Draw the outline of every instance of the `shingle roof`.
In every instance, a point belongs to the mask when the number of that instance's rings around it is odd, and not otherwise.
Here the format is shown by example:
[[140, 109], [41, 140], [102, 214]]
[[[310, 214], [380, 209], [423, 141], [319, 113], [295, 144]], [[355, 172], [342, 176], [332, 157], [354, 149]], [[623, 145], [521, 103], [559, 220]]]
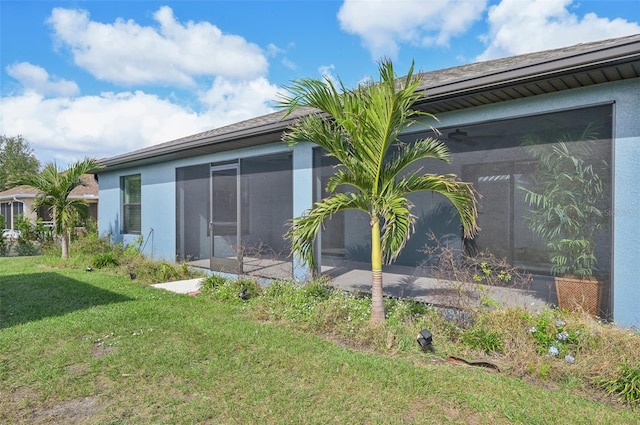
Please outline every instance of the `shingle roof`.
[[[419, 107], [433, 113], [438, 113], [591, 85], [631, 78], [640, 78], [640, 34], [630, 36], [581, 44], [573, 46], [476, 63], [418, 74], [423, 81], [420, 89], [427, 95]], [[108, 170], [187, 157], [256, 145], [277, 142], [286, 128], [299, 117], [308, 114], [311, 110], [300, 110], [283, 120], [284, 112], [277, 112], [156, 145], [120, 155], [100, 160], [101, 164]]]
[[[94, 199], [98, 199], [99, 188], [94, 176], [88, 174], [81, 177], [86, 186], [77, 186], [70, 194], [70, 198]], [[24, 199], [34, 198], [39, 194], [38, 190], [30, 186], [25, 185], [22, 185], [0, 192], [0, 201], [12, 200], [15, 198], [19, 200]]]

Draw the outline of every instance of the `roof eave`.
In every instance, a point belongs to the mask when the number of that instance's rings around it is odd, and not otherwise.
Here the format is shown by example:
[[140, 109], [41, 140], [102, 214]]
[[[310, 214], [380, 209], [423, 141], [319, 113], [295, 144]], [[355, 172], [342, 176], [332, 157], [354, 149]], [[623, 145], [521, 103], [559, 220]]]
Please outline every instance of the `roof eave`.
[[632, 39], [613, 46], [609, 45], [604, 46], [597, 50], [589, 50], [562, 57], [551, 58], [530, 63], [518, 67], [485, 74], [479, 77], [466, 78], [431, 86], [425, 81], [427, 85], [420, 88], [427, 96], [424, 103], [428, 103], [447, 98], [458, 97], [463, 95], [487, 91], [495, 88], [525, 83], [534, 80], [539, 80], [582, 71], [640, 59], [640, 39]]
[[[426, 110], [461, 99], [484, 93], [488, 94], [506, 87], [518, 87], [533, 82], [553, 79], [559, 76], [567, 76], [590, 70], [598, 70], [624, 63], [634, 63], [640, 61], [640, 35], [628, 37], [549, 51], [512, 57], [486, 62], [487, 70], [483, 69], [484, 62], [454, 68], [419, 74], [424, 83], [417, 89], [427, 95], [417, 106]], [[117, 156], [99, 160], [103, 168], [95, 172], [115, 170], [176, 159], [275, 142], [280, 140], [282, 134], [294, 121], [312, 112], [307, 111], [299, 111], [289, 116], [274, 114], [270, 116], [267, 124], [258, 125], [263, 116], [246, 122], [238, 129], [235, 124], [222, 129], [202, 133]], [[447, 72], [463, 75], [447, 79]]]

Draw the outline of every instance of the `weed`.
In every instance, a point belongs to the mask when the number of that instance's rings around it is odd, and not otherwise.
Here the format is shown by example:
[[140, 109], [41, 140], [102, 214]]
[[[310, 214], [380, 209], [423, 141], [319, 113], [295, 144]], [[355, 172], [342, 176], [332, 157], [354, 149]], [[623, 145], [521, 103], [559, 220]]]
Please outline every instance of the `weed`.
[[421, 267], [440, 282], [442, 295], [434, 295], [437, 300], [438, 304], [453, 307], [449, 313], [452, 319], [456, 321], [459, 326], [467, 327], [473, 324], [475, 316], [480, 312], [501, 307], [501, 304], [487, 296], [489, 287], [498, 286], [508, 286], [514, 288], [529, 288], [533, 277], [529, 274], [522, 272], [512, 265], [505, 259], [501, 259], [486, 251], [470, 255], [443, 244], [431, 233], [429, 246], [424, 247], [423, 252], [428, 255], [428, 260]]
[[212, 290], [224, 285], [229, 281], [221, 276], [217, 275], [212, 275], [202, 280], [201, 285], [202, 288]]

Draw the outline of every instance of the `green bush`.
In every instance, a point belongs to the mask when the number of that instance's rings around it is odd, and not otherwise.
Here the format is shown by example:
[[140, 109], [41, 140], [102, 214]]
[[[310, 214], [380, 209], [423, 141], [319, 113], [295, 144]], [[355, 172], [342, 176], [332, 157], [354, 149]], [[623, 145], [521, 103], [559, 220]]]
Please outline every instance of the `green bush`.
[[93, 255], [92, 262], [93, 266], [98, 269], [108, 267], [114, 267], [119, 265], [118, 257], [117, 254], [112, 251], [105, 251], [107, 252], [98, 253]]
[[77, 238], [73, 240], [70, 246], [70, 256], [78, 256], [103, 254], [108, 252], [112, 252], [117, 255], [120, 247], [112, 245], [108, 236], [100, 237], [97, 232], [90, 232], [85, 235]]
[[604, 389], [610, 393], [618, 396], [621, 401], [634, 407], [634, 408], [640, 405], [640, 365], [631, 365], [625, 361], [616, 377], [609, 380], [602, 381], [601, 384]]
[[5, 238], [0, 235], [0, 257], [5, 257], [9, 255], [12, 246], [12, 242], [6, 238]]
[[473, 349], [480, 350], [486, 353], [500, 353], [504, 351], [504, 344], [501, 335], [497, 332], [493, 331], [489, 331], [481, 327], [473, 326], [464, 331], [461, 338], [463, 342]]
[[39, 255], [41, 252], [38, 246], [34, 242], [23, 237], [19, 237], [15, 248], [16, 252], [19, 256], [28, 256]]
[[536, 344], [536, 348], [539, 354], [547, 354], [563, 358], [567, 356], [573, 356], [578, 352], [583, 349], [586, 341], [587, 332], [582, 324], [571, 324], [561, 318], [561, 313], [557, 310], [546, 310], [534, 316], [528, 315], [526, 317], [530, 326], [529, 332]]
[[202, 281], [201, 290], [212, 297], [214, 299], [226, 302], [237, 302], [239, 303], [245, 301], [239, 295], [244, 291], [246, 292], [248, 299], [255, 299], [261, 293], [261, 289], [259, 285], [256, 281], [249, 279], [226, 279], [218, 275], [214, 275], [206, 278]]
[[31, 241], [37, 239], [36, 228], [35, 226], [31, 224], [30, 220], [23, 215], [24, 214], [20, 214], [14, 217], [14, 223], [15, 229], [21, 232], [21, 238]]

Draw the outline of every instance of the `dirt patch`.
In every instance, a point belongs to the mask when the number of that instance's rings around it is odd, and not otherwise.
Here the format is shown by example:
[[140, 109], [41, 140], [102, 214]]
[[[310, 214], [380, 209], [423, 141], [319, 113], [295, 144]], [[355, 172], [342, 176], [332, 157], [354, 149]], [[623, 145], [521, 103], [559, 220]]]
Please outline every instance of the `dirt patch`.
[[115, 351], [115, 347], [96, 344], [95, 343], [92, 350], [92, 354], [93, 358], [98, 359], [110, 354], [114, 352]]
[[49, 408], [38, 410], [32, 412], [32, 423], [42, 424], [47, 423], [56, 423], [73, 425], [82, 423], [88, 418], [96, 414], [102, 407], [96, 396], [91, 396], [84, 398], [66, 401]]

